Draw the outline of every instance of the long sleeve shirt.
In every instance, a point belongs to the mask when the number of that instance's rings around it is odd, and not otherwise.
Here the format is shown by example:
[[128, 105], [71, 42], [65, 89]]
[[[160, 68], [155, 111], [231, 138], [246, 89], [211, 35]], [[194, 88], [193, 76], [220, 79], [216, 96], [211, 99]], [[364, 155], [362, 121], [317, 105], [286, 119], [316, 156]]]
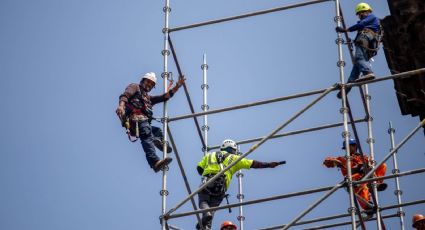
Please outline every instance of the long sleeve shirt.
[[[129, 85], [128, 85], [123, 94], [120, 95], [119, 100], [119, 101], [123, 101], [126, 103], [128, 103], [131, 98], [138, 92], [140, 91], [139, 84], [133, 83]], [[153, 96], [147, 95], [147, 93], [146, 92], [147, 97], [149, 100], [152, 106], [158, 103], [160, 103], [168, 100], [172, 97], [171, 96], [169, 93], [165, 93], [161, 95]]]
[[367, 28], [375, 32], [378, 32], [380, 25], [379, 19], [373, 14], [371, 13], [369, 13], [366, 17], [359, 21], [354, 25], [348, 28], [348, 31], [352, 32], [355, 31], [360, 31], [366, 28]]

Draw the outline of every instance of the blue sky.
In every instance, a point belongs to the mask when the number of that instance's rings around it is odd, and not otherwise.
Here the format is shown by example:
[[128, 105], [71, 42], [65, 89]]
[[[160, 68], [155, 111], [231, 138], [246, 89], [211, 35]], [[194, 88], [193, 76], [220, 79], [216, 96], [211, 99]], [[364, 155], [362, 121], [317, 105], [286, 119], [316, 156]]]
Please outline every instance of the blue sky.
[[[114, 113], [119, 96], [129, 82], [137, 82], [144, 72], [162, 72], [163, 26], [163, 1], [102, 1], [96, 0], [76, 1], [50, 0], [28, 1], [1, 0], [0, 5], [0, 94], [2, 101], [0, 144], [0, 229], [20, 230], [117, 229], [159, 229], [161, 174], [154, 174], [147, 164], [140, 144], [129, 142]], [[335, 14], [333, 1], [251, 18], [173, 33], [172, 37], [196, 111], [201, 111], [202, 55], [206, 52], [209, 66], [209, 104], [212, 109], [329, 87], [339, 80], [333, 18]], [[287, 160], [287, 165], [274, 169], [245, 171], [245, 196], [248, 200], [337, 184], [342, 179], [338, 170], [324, 168], [321, 163], [326, 156], [341, 155], [341, 127], [300, 135], [271, 140], [248, 157], [263, 161]], [[312, 100], [314, 96], [209, 116], [209, 143], [215, 145], [227, 138], [238, 140], [266, 135]], [[373, 132], [376, 140], [375, 153], [379, 160], [389, 152], [388, 121], [394, 122], [396, 143], [420, 122], [417, 117], [401, 116], [391, 80], [369, 86], [372, 97]], [[172, 27], [286, 5], [301, 1], [201, 1], [171, 1], [170, 27]], [[245, 207], [246, 229], [253, 229], [287, 223], [322, 195], [316, 194]], [[202, 156], [201, 147], [192, 119], [170, 123], [192, 190], [201, 183], [195, 168]], [[334, 93], [330, 94], [282, 131], [286, 132], [341, 121], [340, 104]], [[399, 167], [402, 171], [425, 166], [425, 138], [419, 131], [399, 152]], [[348, 206], [347, 193], [341, 189], [305, 217], [312, 218], [345, 213]], [[173, 207], [187, 195], [177, 164], [173, 161], [168, 181], [169, 191], [167, 209]], [[401, 178], [404, 202], [424, 199], [424, 174]], [[169, 115], [174, 116], [190, 113], [182, 90], [169, 102]], [[371, 65], [377, 76], [390, 75], [382, 49]], [[349, 95], [355, 118], [364, 118], [359, 92], [356, 88]], [[341, 1], [344, 15], [349, 26], [355, 22], [354, 8], [358, 1]], [[396, 203], [393, 180], [388, 180], [389, 188], [379, 195], [383, 206]], [[215, 229], [224, 220], [236, 221], [237, 208], [230, 214], [226, 211], [218, 212], [214, 220]], [[381, 18], [389, 14], [386, 1], [370, 1], [376, 15]], [[192, 216], [170, 221], [172, 225], [192, 230], [196, 219]], [[425, 204], [405, 208], [407, 229], [414, 212], [425, 212]], [[358, 125], [363, 148], [368, 153], [366, 124]], [[236, 202], [237, 184], [234, 179], [230, 189], [230, 202]], [[384, 221], [392, 230], [398, 227], [398, 219]], [[155, 106], [155, 116], [162, 116], [162, 106]], [[177, 212], [190, 211], [192, 206], [188, 203]], [[177, 76], [175, 65], [170, 57], [170, 70]], [[160, 83], [152, 93], [159, 94], [163, 91]], [[243, 145], [240, 150], [247, 151], [251, 145]], [[345, 59], [349, 64], [347, 51], [344, 47]], [[346, 78], [352, 65], [347, 64]]]

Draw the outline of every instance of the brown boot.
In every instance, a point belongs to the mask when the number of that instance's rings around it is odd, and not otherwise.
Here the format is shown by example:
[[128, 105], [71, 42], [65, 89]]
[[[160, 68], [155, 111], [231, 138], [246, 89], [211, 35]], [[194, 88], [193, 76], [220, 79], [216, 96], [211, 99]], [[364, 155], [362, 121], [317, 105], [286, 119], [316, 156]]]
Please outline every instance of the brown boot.
[[161, 170], [162, 169], [170, 163], [171, 163], [172, 159], [172, 158], [167, 157], [163, 159], [156, 162], [153, 168], [154, 171], [157, 172]]

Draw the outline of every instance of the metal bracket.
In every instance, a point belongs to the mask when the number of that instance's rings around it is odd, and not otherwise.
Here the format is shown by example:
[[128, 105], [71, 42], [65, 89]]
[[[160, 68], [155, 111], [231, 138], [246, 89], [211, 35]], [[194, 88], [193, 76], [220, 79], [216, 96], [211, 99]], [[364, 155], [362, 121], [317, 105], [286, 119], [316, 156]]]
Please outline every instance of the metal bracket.
[[348, 137], [350, 137], [350, 132], [348, 131], [343, 131], [341, 134], [343, 138]]
[[206, 86], [206, 89], [209, 89], [209, 85], [207, 84], [202, 84], [201, 87], [201, 89], [204, 89]]
[[245, 219], [245, 217], [243, 216], [238, 216], [237, 219], [239, 221], [244, 221]]
[[207, 71], [209, 66], [206, 64], [202, 64], [201, 67], [202, 70], [206, 69]]
[[345, 42], [343, 38], [337, 38], [335, 41], [336, 44], [344, 44]]
[[160, 192], [159, 192], [161, 196], [168, 196], [169, 195], [169, 191], [167, 190], [160, 190]]
[[166, 56], [170, 55], [170, 51], [168, 50], [162, 50], [161, 53], [164, 57], [166, 54]]
[[165, 13], [168, 12], [166, 11], [171, 12], [171, 7], [166, 6], [164, 7], [163, 8], [163, 12]]
[[346, 63], [344, 62], [346, 61], [338, 61], [337, 63], [337, 67], [342, 67], [340, 66], [344, 67]]

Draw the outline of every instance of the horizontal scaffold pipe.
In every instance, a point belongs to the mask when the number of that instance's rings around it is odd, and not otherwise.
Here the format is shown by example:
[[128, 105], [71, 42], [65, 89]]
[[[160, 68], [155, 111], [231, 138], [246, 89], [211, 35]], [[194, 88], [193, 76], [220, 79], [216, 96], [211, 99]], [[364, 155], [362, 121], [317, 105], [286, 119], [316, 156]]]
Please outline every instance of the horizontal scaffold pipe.
[[[282, 101], [314, 95], [322, 93], [328, 89], [320, 89], [318, 90], [310, 91], [293, 95], [281, 97], [249, 103], [217, 109], [206, 111], [208, 112], [201, 112], [197, 113], [178, 116], [169, 118], [169, 121], [175, 121], [195, 117], [223, 112], [240, 109], [261, 105]], [[364, 84], [368, 84], [375, 83], [381, 81], [393, 79], [403, 78], [423, 73], [425, 73], [425, 68], [420, 69], [401, 73], [384, 77], [378, 78], [374, 80], [366, 81], [359, 83], [354, 83], [346, 84], [346, 86], [356, 86]], [[333, 91], [339, 89], [339, 86], [334, 86]]]
[[423, 119], [419, 124], [419, 125], [412, 130], [402, 141], [385, 156], [383, 160], [376, 164], [375, 168], [374, 168], [366, 174], [360, 182], [364, 182], [367, 179], [373, 175], [380, 165], [381, 165], [385, 162], [394, 154], [418, 131], [421, 127], [425, 127], [425, 119]]
[[[321, 89], [293, 95], [264, 100], [251, 103], [248, 103], [240, 105], [228, 107], [212, 110], [210, 110], [206, 112], [201, 112], [193, 114], [189, 114], [175, 117], [169, 118], [169, 121], [175, 121], [189, 118], [218, 113], [234, 110], [246, 108], [254, 106], [262, 105], [281, 101], [298, 98], [308, 96], [320, 94], [329, 89], [327, 88], [323, 89]], [[336, 85], [332, 87], [331, 91], [336, 90], [340, 87]]]
[[[250, 205], [264, 202], [282, 199], [299, 196], [315, 193], [320, 192], [327, 191], [333, 188], [335, 186], [326, 186], [328, 187], [323, 187], [304, 191], [291, 193], [275, 196], [253, 200], [237, 203], [215, 207], [200, 210], [196, 211], [192, 211], [183, 213], [174, 214], [170, 215], [168, 219], [170, 219], [182, 217], [197, 214], [203, 212], [209, 212], [214, 211], [231, 208], [242, 206]], [[339, 186], [343, 188], [343, 185]]]
[[[339, 123], [329, 124], [311, 128], [293, 131], [281, 134], [278, 134], [271, 137], [270, 139], [278, 138], [288, 136], [304, 133], [314, 131], [342, 126], [343, 125], [343, 121]], [[236, 142], [238, 145], [252, 143], [260, 140], [265, 137], [259, 137], [261, 138], [256, 138], [239, 141]], [[217, 145], [209, 147], [208, 146], [208, 150], [218, 149], [220, 146], [221, 145]], [[368, 120], [364, 119], [358, 119], [354, 121], [356, 123], [362, 122], [366, 122]], [[351, 124], [352, 122], [348, 122], [348, 124]]]
[[[304, 230], [313, 230], [320, 229], [331, 228], [341, 226], [350, 225], [353, 223], [350, 221], [346, 221], [348, 222], [344, 222], [332, 224], [327, 225], [317, 226], [309, 228], [305, 228]], [[393, 217], [397, 217], [400, 215], [398, 214], [392, 214], [388, 215], [382, 216], [382, 219], [393, 218]], [[375, 221], [376, 221], [376, 217], [364, 220], [363, 220], [364, 222]], [[360, 223], [358, 220], [357, 223]]]
[[351, 87], [358, 86], [366, 84], [376, 83], [382, 81], [394, 79], [405, 78], [420, 74], [425, 73], [425, 68], [420, 68], [422, 69], [411, 70], [413, 71], [408, 71], [392, 75], [384, 77], [375, 78], [374, 80], [364, 81], [356, 83], [352, 83], [346, 84], [346, 87]]
[[380, 180], [390, 179], [392, 178], [405, 176], [410, 175], [417, 174], [425, 172], [425, 168], [421, 168], [423, 169], [419, 169], [407, 171], [400, 173], [395, 174], [381, 177], [376, 177], [363, 180], [359, 181], [354, 181], [352, 182], [354, 185], [369, 182]]
[[189, 25], [181, 26], [169, 29], [169, 32], [173, 32], [183, 30], [199, 27], [229, 21], [245, 18], [264, 14], [276, 12], [290, 9], [305, 6], [324, 2], [331, 1], [333, 0], [315, 0], [313, 1], [309, 1], [301, 3], [274, 8], [260, 11], [253, 12], [245, 14], [219, 19], [203, 22], [193, 24]]
[[[237, 203], [216, 207], [183, 213], [173, 214], [167, 218], [170, 219], [182, 217], [196, 214], [204, 212], [208, 212], [237, 207], [242, 206], [250, 205], [259, 203], [288, 198], [298, 196], [306, 195], [314, 193], [328, 191], [335, 187], [333, 186], [323, 187], [314, 189], [291, 193], [275, 196], [253, 200]], [[425, 168], [417, 169], [403, 172], [383, 177], [377, 177], [369, 179], [365, 181], [366, 182], [384, 179], [390, 179], [390, 178], [406, 176], [425, 172]], [[353, 184], [359, 184], [359, 181], [353, 181]], [[344, 187], [343, 183], [337, 188]], [[312, 222], [304, 221], [302, 223], [310, 223]], [[317, 220], [313, 222], [318, 222]], [[299, 223], [295, 225], [300, 225]], [[346, 215], [349, 216], [349, 214]]]
[[[331, 216], [318, 218], [304, 221], [297, 222], [292, 226], [297, 226], [302, 225], [319, 222], [336, 219], [348, 217], [351, 215], [349, 214], [338, 214], [340, 215], [335, 215]], [[425, 203], [425, 200], [418, 200], [416, 201], [410, 202], [406, 202], [401, 204], [397, 204], [388, 206], [380, 207], [380, 211], [388, 210], [396, 208], [414, 205]], [[274, 226], [265, 228], [261, 228], [258, 230], [268, 230], [281, 229], [287, 225], [276, 225], [278, 226]], [[348, 223], [351, 224], [351, 221]]]
[[242, 154], [238, 159], [234, 161], [214, 176], [208, 181], [201, 186], [194, 192], [187, 197], [173, 208], [171, 209], [161, 217], [161, 220], [165, 219], [165, 220], [169, 219], [170, 215], [183, 205], [194, 196], [204, 189], [231, 168], [243, 159], [244, 159], [250, 154], [257, 149], [266, 142], [269, 138], [277, 133], [288, 125], [300, 116], [323, 98], [334, 89], [334, 86], [330, 87], [321, 94], [302, 109], [297, 112], [290, 118], [275, 129], [268, 135], [260, 141], [253, 145], [247, 152]]

